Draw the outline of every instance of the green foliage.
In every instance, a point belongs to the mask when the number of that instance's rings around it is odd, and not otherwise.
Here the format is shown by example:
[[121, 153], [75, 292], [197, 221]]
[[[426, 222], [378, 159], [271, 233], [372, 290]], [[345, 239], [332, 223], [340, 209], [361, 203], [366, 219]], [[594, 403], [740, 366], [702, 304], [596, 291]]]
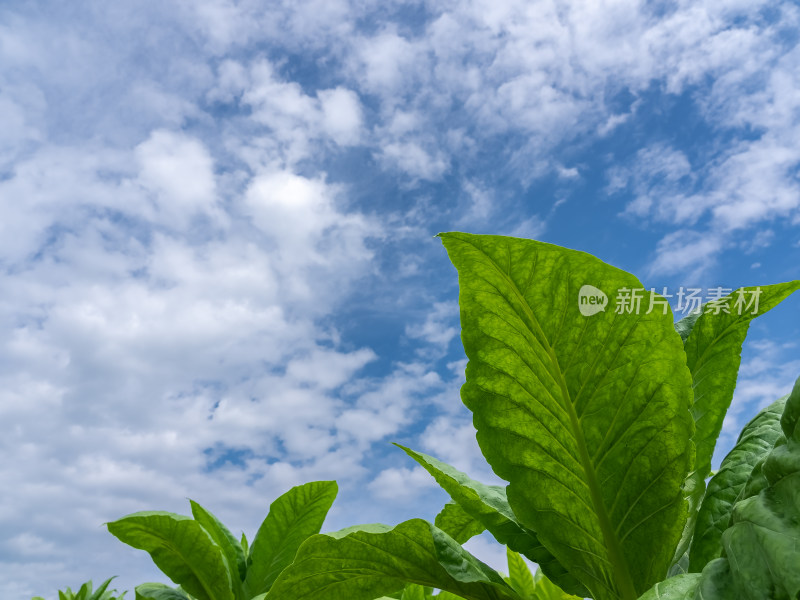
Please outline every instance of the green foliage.
[[764, 458], [782, 436], [780, 421], [788, 395], [764, 409], [743, 429], [735, 446], [724, 459], [719, 470], [710, 481], [699, 513], [691, 547], [689, 571], [699, 572], [710, 561], [722, 555], [722, 534], [728, 525], [732, 507], [750, 477], [754, 467]]
[[[479, 445], [487, 462], [508, 486], [485, 485], [433, 457], [401, 446], [451, 497], [433, 524], [417, 518], [395, 525], [362, 525], [327, 534], [318, 534], [336, 491], [334, 482], [307, 483], [279, 498], [250, 546], [244, 536], [238, 542], [215, 517], [193, 502], [193, 519], [167, 513], [138, 513], [109, 524], [109, 530], [127, 543], [149, 552], [158, 566], [184, 590], [151, 583], [137, 588], [137, 600], [152, 600], [262, 600], [569, 600], [589, 596], [597, 600], [750, 599], [798, 600], [800, 590], [800, 379], [791, 395], [771, 405], [748, 424], [717, 473], [711, 474], [711, 458], [736, 385], [742, 347], [750, 322], [800, 288], [800, 281], [738, 290], [675, 323], [665, 299], [645, 289], [635, 277], [587, 254], [532, 240], [458, 233], [439, 235], [458, 273], [463, 345], [468, 359], [461, 399], [472, 412]], [[509, 576], [503, 577], [460, 546], [485, 530], [507, 548]], [[584, 312], [578, 300], [585, 287], [606, 294], [607, 303]], [[626, 311], [615, 299], [635, 289], [641, 298], [641, 310]], [[532, 575], [521, 555], [540, 565]]]
[[[686, 363], [692, 375], [693, 399], [691, 410], [696, 429], [693, 438], [696, 448], [695, 468], [688, 475], [685, 489], [689, 507], [688, 518], [673, 563], [680, 561], [692, 540], [696, 525], [697, 512], [705, 491], [705, 480], [711, 472], [711, 460], [724, 418], [732, 400], [741, 359], [741, 350], [749, 325], [753, 318], [770, 310], [800, 287], [800, 282], [795, 281], [781, 284], [739, 289], [715, 302], [705, 310], [688, 316], [675, 326], [681, 334], [686, 352]], [[740, 299], [753, 299], [757, 293], [758, 303], [747, 304]]]
[[485, 529], [484, 525], [467, 513], [462, 506], [454, 502], [448, 502], [435, 518], [434, 525], [447, 533], [458, 543], [463, 544], [473, 537], [482, 533]]
[[[515, 552], [519, 552], [538, 565], [546, 574], [562, 588], [574, 594], [583, 596], [588, 593], [577, 579], [570, 575], [539, 540], [534, 532], [521, 524], [509, 505], [506, 495], [506, 490], [501, 486], [488, 486], [471, 479], [467, 475], [432, 457], [397, 445], [426, 469], [472, 521], [490, 532], [497, 541]], [[460, 543], [464, 543], [449, 530], [444, 529]], [[440, 514], [436, 519], [444, 521], [444, 516]], [[474, 525], [472, 531], [480, 533]], [[464, 537], [460, 531], [456, 535]]]
[[136, 587], [135, 592], [136, 600], [192, 600], [191, 596], [179, 588], [173, 588], [161, 583], [145, 583]]
[[[521, 600], [582, 600], [576, 596], [568, 594], [555, 585], [539, 570], [532, 574], [521, 555], [507, 548], [507, 556], [509, 576], [504, 579], [516, 593]], [[461, 596], [445, 591], [434, 592], [432, 588], [414, 584], [407, 584], [399, 596], [399, 600], [459, 600]], [[378, 600], [388, 600], [389, 597], [385, 596]]]
[[[73, 592], [69, 587], [64, 591], [58, 591], [59, 600], [122, 600], [127, 592], [123, 592], [120, 596], [115, 596], [117, 590], [107, 590], [110, 583], [115, 577], [111, 577], [104, 582], [95, 590], [93, 590], [93, 584], [91, 580], [83, 584], [77, 592]], [[31, 600], [45, 600], [40, 597], [35, 597]]]
[[249, 565], [244, 584], [247, 599], [266, 592], [272, 587], [277, 577], [293, 560], [301, 544], [310, 536], [319, 532], [326, 516], [335, 498], [337, 490], [335, 482], [313, 482], [296, 488], [280, 497], [272, 504], [268, 515], [259, 529], [250, 548]]
[[[506, 488], [484, 485], [430, 456], [403, 447], [448, 493], [452, 500], [436, 518], [436, 526], [415, 519], [393, 528], [374, 526], [310, 538], [275, 585], [286, 583], [280, 598], [370, 598], [381, 594], [397, 598], [393, 590], [402, 582], [441, 589], [465, 597], [562, 597], [568, 592], [604, 600], [634, 600], [657, 584], [667, 589], [686, 587], [685, 578], [667, 578], [688, 568], [698, 518], [703, 527], [692, 550], [692, 568], [722, 569], [712, 558], [727, 553], [728, 534], [718, 531], [727, 511], [738, 512], [729, 493], [751, 496], [769, 487], [766, 476], [751, 476], [745, 485], [741, 480], [757, 459], [754, 447], [768, 448], [772, 437], [758, 428], [770, 420], [766, 414], [743, 435], [740, 451], [725, 463], [705, 495], [715, 443], [735, 388], [742, 344], [751, 319], [772, 308], [800, 286], [797, 282], [762, 287], [759, 305], [737, 303], [756, 290], [745, 287], [675, 324], [670, 309], [659, 296], [646, 291], [636, 278], [589, 255], [532, 240], [452, 233], [440, 236], [459, 275], [462, 342], [469, 360], [461, 398], [472, 412], [481, 451], [495, 472], [509, 483]], [[483, 569], [480, 589], [456, 589], [468, 581], [444, 568], [436, 544], [436, 532], [459, 544], [485, 529], [501, 543], [538, 563], [539, 596], [534, 596], [517, 560], [510, 563], [510, 590], [500, 587]], [[580, 310], [579, 293], [588, 284], [612, 297], [624, 290], [639, 290], [645, 310], [625, 312], [612, 303], [588, 316]], [[465, 566], [478, 560], [447, 545]], [[397, 536], [413, 523], [413, 536]], [[421, 590], [404, 588], [407, 598]], [[752, 435], [759, 436], [760, 445], [753, 446]]]
[[[756, 463], [729, 512], [728, 525], [720, 537], [721, 555], [704, 565], [702, 572], [680, 575], [655, 586], [641, 600], [746, 600], [760, 598], [775, 600], [796, 600], [800, 595], [800, 378], [785, 403], [780, 422], [780, 436], [768, 453]], [[740, 462], [743, 454], [742, 444], [748, 444], [745, 434], [729, 456], [731, 466]], [[772, 420], [773, 405], [751, 423], [751, 431]]]
[[109, 531], [123, 542], [148, 552], [159, 569], [181, 588], [175, 589], [156, 583], [144, 584], [136, 587], [136, 600], [185, 600], [190, 597], [199, 600], [250, 600], [264, 596], [282, 570], [292, 562], [299, 547], [306, 538], [319, 531], [337, 492], [336, 482], [320, 481], [294, 487], [273, 502], [269, 512], [249, 548], [244, 533], [239, 542], [215, 516], [194, 501], [190, 501], [193, 518], [166, 512], [138, 512], [107, 524]]
[[277, 599], [302, 598], [306, 600], [369, 600], [390, 594], [404, 587], [406, 582], [433, 587], [450, 592], [469, 600], [516, 600], [517, 596], [499, 574], [470, 554], [448, 535], [433, 525], [421, 519], [413, 519], [392, 527], [378, 524], [357, 526], [332, 533], [311, 536], [300, 548], [294, 562], [278, 578], [267, 597]]

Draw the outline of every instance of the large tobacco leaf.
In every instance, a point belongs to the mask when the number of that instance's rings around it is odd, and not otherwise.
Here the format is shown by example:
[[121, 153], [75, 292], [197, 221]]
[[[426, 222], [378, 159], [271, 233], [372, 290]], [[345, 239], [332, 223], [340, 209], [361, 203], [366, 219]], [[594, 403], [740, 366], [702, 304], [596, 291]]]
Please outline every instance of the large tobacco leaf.
[[[535, 533], [520, 523], [509, 505], [506, 495], [506, 490], [501, 486], [487, 485], [472, 479], [461, 471], [433, 457], [396, 444], [428, 471], [438, 483], [465, 512], [476, 520], [491, 533], [498, 542], [536, 562], [549, 579], [571, 594], [585, 596], [588, 592], [581, 582], [566, 570], [537, 538]], [[464, 542], [456, 538], [459, 543]]]
[[518, 596], [499, 574], [470, 554], [449, 536], [431, 524], [421, 519], [413, 519], [391, 527], [379, 524], [357, 526], [336, 532], [311, 536], [300, 548], [294, 561], [278, 578], [267, 595], [267, 600], [371, 600], [400, 590], [408, 583], [433, 587], [455, 594], [468, 600], [520, 600]]
[[785, 405], [780, 421], [782, 435], [764, 459], [757, 463], [730, 513], [730, 524], [721, 535], [722, 555], [706, 564], [701, 573], [679, 575], [657, 585], [642, 596], [641, 600], [795, 600], [800, 597], [800, 486], [800, 379], [798, 379]]
[[[740, 364], [742, 347], [751, 321], [775, 307], [800, 287], [800, 280], [772, 285], [740, 288], [721, 298], [705, 305], [702, 310], [690, 314], [675, 325], [685, 343], [686, 359], [693, 380], [693, 403], [691, 409], [696, 429], [693, 439], [696, 446], [696, 459], [694, 468], [687, 478], [685, 494], [689, 503], [689, 515], [674, 560], [679, 560], [690, 544], [695, 531], [697, 514], [705, 489], [705, 480], [711, 472], [711, 463], [717, 439], [733, 396]], [[692, 570], [698, 570], [696, 561], [692, 561]]]
[[[563, 565], [585, 585], [596, 600], [632, 600], [665, 577], [687, 516], [681, 485], [693, 465], [692, 385], [680, 336], [674, 330], [672, 312], [630, 275], [587, 254], [536, 241], [504, 237], [449, 233], [440, 236], [459, 275], [462, 340], [469, 360], [461, 398], [472, 412], [480, 448], [495, 472], [509, 483], [506, 494], [515, 515]], [[585, 317], [579, 309], [579, 295], [586, 285], [601, 290], [608, 298], [605, 309]], [[616, 300], [633, 289], [643, 298], [639, 312], [626, 312]], [[646, 311], [652, 298], [656, 310]]]

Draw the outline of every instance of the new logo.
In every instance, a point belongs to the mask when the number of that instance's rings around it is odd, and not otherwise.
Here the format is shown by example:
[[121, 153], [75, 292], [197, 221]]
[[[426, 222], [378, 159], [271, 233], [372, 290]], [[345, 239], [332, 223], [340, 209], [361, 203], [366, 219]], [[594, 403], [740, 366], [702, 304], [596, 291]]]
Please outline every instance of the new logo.
[[605, 310], [608, 304], [608, 297], [603, 291], [591, 285], [582, 285], [579, 291], [579, 310], [583, 316], [591, 316], [597, 313]]

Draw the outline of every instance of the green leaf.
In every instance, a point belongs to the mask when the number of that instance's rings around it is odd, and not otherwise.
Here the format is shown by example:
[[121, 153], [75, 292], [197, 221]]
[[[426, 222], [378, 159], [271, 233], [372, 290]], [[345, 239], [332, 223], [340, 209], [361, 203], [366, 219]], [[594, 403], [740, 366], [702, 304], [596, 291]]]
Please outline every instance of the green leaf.
[[75, 597], [76, 600], [87, 600], [89, 594], [91, 590], [91, 581], [85, 583], [81, 585], [78, 592]]
[[507, 547], [507, 560], [509, 572], [509, 583], [514, 590], [523, 598], [529, 598], [533, 596], [535, 589], [535, 585], [533, 577], [528, 567], [520, 555]]
[[[466, 474], [431, 456], [411, 450], [395, 443], [429, 472], [437, 482], [465, 512], [478, 521], [493, 535], [498, 542], [536, 562], [550, 578], [557, 582], [562, 588], [582, 596], [588, 594], [586, 588], [560, 564], [554, 556], [541, 543], [534, 532], [520, 524], [508, 503], [505, 489], [501, 486], [486, 485], [470, 478]], [[455, 538], [460, 543], [464, 542]]]
[[581, 598], [566, 592], [547, 578], [540, 568], [532, 575], [527, 565], [518, 553], [507, 549], [507, 557], [509, 572], [508, 580], [510, 584], [524, 600], [581, 600]]
[[107, 524], [109, 531], [124, 543], [148, 552], [159, 569], [173, 581], [181, 586], [190, 594], [199, 600], [234, 600], [230, 577], [221, 548], [215, 544], [208, 532], [196, 521], [189, 517], [161, 511], [149, 511], [132, 514]]
[[674, 324], [676, 331], [680, 335], [682, 342], [685, 344], [697, 320], [703, 313], [701, 308], [690, 313], [685, 317]]
[[[636, 278], [589, 255], [532, 240], [450, 233], [440, 236], [459, 274], [462, 339], [469, 362], [461, 398], [473, 414], [479, 444], [492, 469], [508, 482], [508, 501], [515, 515], [572, 574], [579, 578], [597, 600], [633, 600], [666, 575], [686, 517], [682, 484], [692, 465], [691, 381], [679, 335], [675, 332], [671, 311], [661, 298], [642, 289], [643, 307], [628, 314], [622, 299], [627, 290], [643, 288]], [[608, 296], [606, 308], [587, 317], [580, 314], [579, 291], [593, 285]], [[647, 313], [651, 299], [659, 306]]]
[[723, 548], [731, 566], [731, 574], [739, 590], [748, 598], [769, 589], [773, 598], [797, 599], [800, 595], [800, 506], [800, 381], [799, 379], [785, 405], [781, 426], [785, 438], [778, 441], [763, 463], [761, 470], [768, 486], [757, 494], [736, 502], [732, 511], [731, 526], [722, 535]]
[[773, 285], [741, 288], [718, 300], [706, 304], [702, 312], [689, 315], [675, 326], [685, 340], [686, 362], [692, 374], [694, 399], [691, 410], [696, 429], [693, 440], [696, 446], [696, 458], [694, 470], [687, 483], [687, 496], [690, 505], [687, 523], [675, 555], [677, 561], [690, 544], [696, 526], [695, 521], [705, 487], [705, 480], [710, 473], [714, 449], [727, 411], [732, 399], [741, 360], [742, 346], [752, 319], [769, 311], [800, 287], [800, 280]]
[[433, 597], [436, 600], [462, 600], [461, 596], [445, 591], [441, 591]]
[[583, 600], [566, 592], [548, 579], [541, 570], [538, 570], [534, 576], [534, 581], [535, 589], [531, 600]]
[[405, 587], [402, 593], [400, 600], [426, 600], [425, 587], [415, 584], [410, 584]]
[[267, 596], [268, 600], [370, 600], [399, 590], [407, 583], [429, 586], [454, 593], [469, 600], [518, 600], [516, 593], [505, 583], [500, 575], [471, 555], [446, 534], [428, 522], [413, 518], [394, 527], [379, 524], [358, 526], [332, 533], [311, 536], [301, 547], [294, 562], [279, 577]]
[[147, 583], [139, 585], [135, 589], [135, 600], [190, 600], [190, 598], [184, 591], [170, 587], [161, 583]]
[[[718, 301], [706, 304], [702, 314], [689, 315], [676, 325], [694, 320], [685, 343], [687, 363], [693, 378], [694, 401], [691, 410], [696, 422], [695, 442], [697, 447], [696, 468], [706, 475], [710, 472], [714, 448], [726, 413], [732, 399], [741, 360], [741, 351], [751, 320], [771, 310], [800, 287], [800, 279], [780, 284], [740, 288]], [[739, 306], [741, 300], [753, 299], [758, 295], [758, 305]]]
[[242, 548], [246, 561], [246, 567], [247, 565], [247, 559], [249, 555], [249, 548], [247, 539], [244, 533], [245, 532], [242, 532], [240, 544], [241, 549]]
[[214, 541], [222, 550], [235, 597], [240, 600], [250, 600], [244, 597], [242, 583], [245, 578], [247, 571], [246, 559], [242, 548], [239, 543], [225, 526], [210, 512], [194, 501], [190, 500], [193, 517], [208, 533]]
[[670, 578], [658, 583], [646, 593], [641, 596], [639, 600], [693, 600], [700, 580], [700, 574], [684, 574]]
[[728, 527], [733, 505], [749, 478], [756, 464], [763, 459], [782, 435], [780, 421], [788, 394], [763, 410], [744, 427], [735, 446], [724, 459], [717, 474], [710, 480], [702, 505], [698, 514], [690, 552], [689, 572], [700, 572], [708, 562], [721, 556], [722, 550], [721, 536], [724, 530]]
[[88, 598], [91, 600], [103, 600], [110, 597], [113, 590], [106, 591], [111, 582], [115, 577], [111, 577], [106, 580], [92, 593], [92, 583], [90, 580], [88, 583]]
[[800, 379], [798, 379], [785, 405], [781, 421], [782, 436], [763, 460], [758, 462], [748, 482], [733, 507], [729, 526], [722, 534], [722, 556], [707, 563], [700, 574], [694, 573], [669, 579], [643, 596], [642, 600], [701, 600], [749, 600], [753, 599], [794, 600], [800, 597], [800, 487]]
[[269, 513], [259, 529], [252, 543], [249, 554], [250, 563], [244, 584], [244, 591], [248, 598], [268, 591], [281, 572], [293, 561], [299, 547], [310, 536], [319, 532], [338, 491], [336, 481], [318, 481], [297, 486], [282, 495], [271, 504]]
[[435, 526], [444, 531], [460, 544], [463, 544], [473, 537], [483, 532], [485, 528], [481, 523], [470, 515], [458, 504], [454, 502], [448, 502], [437, 515], [434, 522]]
[[[107, 589], [111, 582], [116, 577], [111, 577], [104, 581], [92, 594], [92, 581], [88, 582], [88, 595], [89, 600], [115, 600], [113, 595], [117, 590], [107, 590]], [[123, 592], [116, 600], [122, 600], [127, 592]]]

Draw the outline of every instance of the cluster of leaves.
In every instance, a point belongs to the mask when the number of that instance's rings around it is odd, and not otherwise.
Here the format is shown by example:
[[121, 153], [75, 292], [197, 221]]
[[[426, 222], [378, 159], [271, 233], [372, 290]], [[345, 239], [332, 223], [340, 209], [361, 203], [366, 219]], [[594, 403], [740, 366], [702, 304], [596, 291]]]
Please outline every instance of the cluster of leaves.
[[[742, 347], [750, 322], [800, 288], [800, 281], [738, 290], [675, 323], [670, 309], [630, 274], [606, 264], [591, 255], [531, 240], [453, 233], [440, 235], [459, 276], [462, 339], [468, 361], [461, 399], [472, 412], [479, 446], [490, 467], [509, 485], [487, 486], [433, 457], [401, 446], [408, 456], [424, 467], [452, 499], [433, 520], [412, 519], [396, 525], [361, 525], [326, 534], [318, 533], [335, 494], [334, 482], [315, 482], [292, 490], [274, 503], [249, 552], [244, 537], [240, 544], [211, 514], [192, 502], [194, 519], [166, 513], [138, 513], [109, 524], [109, 530], [123, 541], [150, 553], [157, 566], [183, 589], [150, 584], [136, 588], [137, 600], [186, 600], [187, 593], [201, 600], [370, 600], [376, 599], [559, 600], [590, 597], [599, 600], [735, 600], [800, 598], [800, 379], [790, 394], [763, 410], [748, 424], [716, 474], [711, 473], [711, 458], [735, 389]], [[588, 284], [613, 298], [618, 290], [642, 290], [642, 305], [661, 308], [628, 312], [609, 306], [586, 317], [578, 308], [579, 291]], [[465, 550], [461, 544], [486, 530], [509, 552], [509, 577], [504, 577]], [[539, 566], [535, 576], [525, 569], [520, 554]], [[739, 303], [744, 296], [758, 299], [758, 303]]]
[[250, 545], [243, 533], [238, 541], [215, 516], [196, 502], [190, 501], [193, 518], [168, 512], [152, 511], [135, 513], [107, 524], [109, 531], [123, 542], [148, 552], [155, 563], [179, 588], [171, 588], [161, 583], [146, 583], [136, 587], [136, 600], [263, 600], [280, 574], [293, 560], [299, 546], [310, 536], [319, 532], [338, 491], [335, 481], [317, 481], [294, 487], [273, 502], [267, 515]]
[[[114, 578], [113, 577], [108, 579], [95, 590], [93, 590], [93, 584], [91, 580], [83, 584], [77, 592], [73, 592], [69, 587], [64, 591], [58, 591], [59, 600], [122, 600], [127, 592], [123, 592], [120, 596], [114, 596], [117, 590], [107, 590], [110, 583]], [[31, 600], [45, 600], [40, 597], [35, 597]]]

